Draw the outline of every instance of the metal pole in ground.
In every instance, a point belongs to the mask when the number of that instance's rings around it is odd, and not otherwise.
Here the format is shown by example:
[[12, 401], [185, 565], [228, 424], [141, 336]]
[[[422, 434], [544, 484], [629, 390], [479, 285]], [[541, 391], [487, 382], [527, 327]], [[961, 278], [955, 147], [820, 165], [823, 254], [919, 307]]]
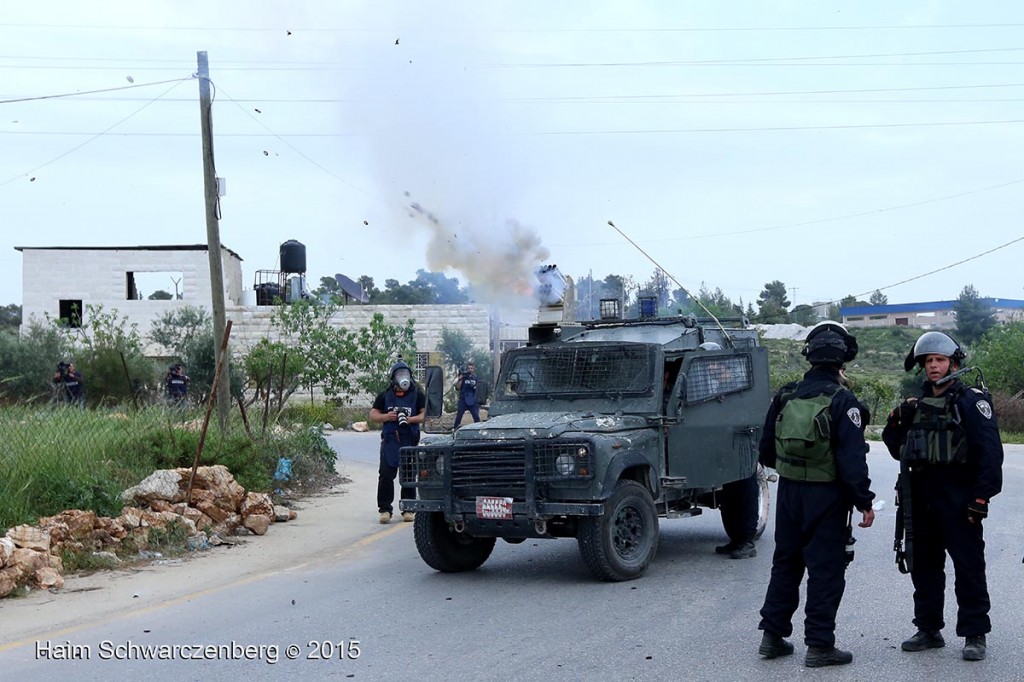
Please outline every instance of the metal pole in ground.
[[212, 410], [217, 401], [217, 389], [225, 362], [227, 345], [233, 321], [228, 320], [222, 338], [214, 380], [212, 385], [199, 440], [187, 488], [185, 501], [186, 505], [190, 505], [192, 488], [203, 448]]

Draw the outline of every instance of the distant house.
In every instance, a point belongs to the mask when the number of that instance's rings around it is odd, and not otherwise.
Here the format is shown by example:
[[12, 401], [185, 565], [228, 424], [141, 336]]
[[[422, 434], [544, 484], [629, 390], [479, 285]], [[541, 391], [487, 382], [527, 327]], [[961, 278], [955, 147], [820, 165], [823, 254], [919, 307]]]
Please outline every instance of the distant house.
[[[926, 329], [954, 329], [957, 325], [954, 310], [958, 300], [913, 303], [840, 307], [843, 324], [853, 327], [905, 326]], [[1011, 299], [983, 298], [979, 301], [994, 308], [997, 321], [1004, 322], [1016, 319], [1024, 319], [1024, 301]]]
[[[23, 279], [22, 292], [23, 320], [51, 318], [65, 320], [69, 326], [76, 327], [88, 322], [88, 306], [101, 306], [107, 311], [115, 309], [131, 323], [139, 324], [139, 331], [146, 334], [152, 322], [167, 312], [189, 305], [208, 308], [212, 297], [208, 246], [202, 245], [176, 245], [104, 247], [14, 247], [23, 254]], [[221, 257], [227, 306], [241, 305], [243, 294], [241, 256], [222, 245]]]

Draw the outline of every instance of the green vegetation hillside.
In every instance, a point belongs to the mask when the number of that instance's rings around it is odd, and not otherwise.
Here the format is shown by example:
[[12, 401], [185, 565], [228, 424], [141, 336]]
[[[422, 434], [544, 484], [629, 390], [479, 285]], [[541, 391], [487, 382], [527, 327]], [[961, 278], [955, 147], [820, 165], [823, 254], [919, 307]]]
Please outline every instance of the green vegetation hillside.
[[[857, 358], [847, 368], [847, 375], [856, 382], [864, 379], [887, 380], [899, 384], [906, 375], [903, 369], [903, 361], [908, 351], [924, 331], [905, 327], [886, 327], [865, 329], [851, 328], [858, 341], [859, 351]], [[769, 350], [769, 361], [772, 373], [773, 390], [804, 373], [809, 366], [801, 354], [802, 341], [779, 339], [763, 339], [762, 344]]]

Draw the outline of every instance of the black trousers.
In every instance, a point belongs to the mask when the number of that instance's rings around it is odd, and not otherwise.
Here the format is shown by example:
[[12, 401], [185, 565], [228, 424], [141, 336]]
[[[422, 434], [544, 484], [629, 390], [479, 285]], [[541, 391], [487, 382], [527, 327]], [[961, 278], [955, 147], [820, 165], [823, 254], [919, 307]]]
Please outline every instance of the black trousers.
[[756, 533], [759, 512], [758, 505], [758, 482], [756, 473], [749, 478], [725, 484], [718, 494], [720, 510], [724, 529], [731, 542], [752, 542]]
[[806, 569], [807, 576], [807, 601], [805, 606], [804, 641], [808, 646], [833, 647], [836, 616], [845, 588], [845, 547], [849, 505], [844, 503], [841, 491], [835, 483], [811, 483], [780, 478], [775, 528], [775, 549], [770, 581], [762, 609], [759, 629], [784, 637], [793, 633], [792, 619], [799, 605], [800, 587]]
[[[394, 482], [399, 471], [398, 467], [389, 466], [383, 453], [381, 453], [380, 458], [377, 492], [377, 504], [379, 512], [388, 512], [393, 514], [394, 490]], [[414, 488], [401, 488], [400, 499], [415, 499], [416, 493]]]
[[479, 406], [476, 404], [468, 406], [461, 400], [458, 401], [456, 416], [453, 427], [458, 428], [460, 425], [465, 412], [468, 410], [475, 423], [480, 421], [479, 410]]
[[956, 634], [961, 637], [986, 634], [991, 631], [990, 604], [986, 581], [983, 531], [982, 523], [968, 523], [966, 511], [971, 492], [967, 486], [924, 484], [915, 481], [912, 490], [913, 566], [911, 576], [914, 587], [914, 625], [923, 630], [939, 631], [944, 627], [945, 564], [947, 552], [952, 561], [955, 579], [954, 590], [958, 606], [956, 628]]

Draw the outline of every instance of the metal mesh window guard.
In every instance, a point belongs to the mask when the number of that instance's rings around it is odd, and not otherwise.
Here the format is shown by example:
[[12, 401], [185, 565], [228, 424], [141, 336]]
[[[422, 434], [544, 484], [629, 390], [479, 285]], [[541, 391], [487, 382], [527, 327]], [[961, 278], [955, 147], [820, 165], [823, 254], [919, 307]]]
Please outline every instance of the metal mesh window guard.
[[752, 388], [752, 363], [750, 355], [745, 355], [697, 357], [690, 363], [686, 379], [686, 400], [690, 403], [698, 403]]
[[651, 383], [651, 369], [650, 350], [645, 346], [630, 347], [622, 346], [570, 346], [542, 349], [515, 355], [508, 361], [504, 385], [498, 387], [503, 394], [520, 396], [566, 394], [618, 394], [641, 393], [649, 390]]

